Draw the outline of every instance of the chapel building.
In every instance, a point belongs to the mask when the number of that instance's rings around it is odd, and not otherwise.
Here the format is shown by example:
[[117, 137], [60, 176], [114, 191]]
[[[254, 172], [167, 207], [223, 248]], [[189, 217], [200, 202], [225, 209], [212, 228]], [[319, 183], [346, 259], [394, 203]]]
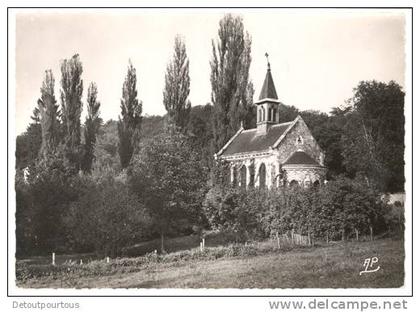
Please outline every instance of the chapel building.
[[324, 165], [325, 154], [312, 135], [308, 127], [301, 116], [297, 116], [293, 121], [280, 123], [279, 106], [283, 104], [278, 99], [270, 68], [269, 62], [267, 71], [259, 99], [255, 104], [257, 108], [257, 128], [245, 130], [242, 126], [237, 132], [221, 149], [216, 155], [216, 159], [227, 161], [230, 167], [230, 182], [236, 186], [247, 187], [277, 187], [291, 185], [309, 186], [322, 184], [325, 179], [326, 169]]

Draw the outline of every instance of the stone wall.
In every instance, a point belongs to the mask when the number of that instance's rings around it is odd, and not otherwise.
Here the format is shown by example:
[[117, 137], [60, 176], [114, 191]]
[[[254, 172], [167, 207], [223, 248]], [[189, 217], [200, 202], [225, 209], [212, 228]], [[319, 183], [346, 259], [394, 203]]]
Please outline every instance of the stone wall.
[[303, 166], [285, 166], [283, 169], [285, 170], [288, 184], [294, 181], [300, 184], [298, 185], [304, 186], [312, 184], [318, 181], [318, 183], [323, 184], [325, 179], [325, 172], [326, 172], [325, 168], [320, 167], [308, 166], [307, 167]]
[[[292, 154], [298, 150], [302, 150], [323, 166], [324, 157], [323, 152], [313, 137], [309, 129], [306, 125], [303, 119], [299, 119], [296, 123], [283, 139], [280, 144], [277, 150], [278, 160], [280, 163], [284, 163]], [[298, 144], [298, 138], [301, 137], [302, 142]]]
[[252, 172], [254, 172], [254, 178], [252, 183], [255, 187], [259, 187], [260, 183], [260, 169], [263, 163], [265, 166], [265, 178], [266, 184], [269, 188], [272, 183], [272, 177], [276, 175], [279, 171], [279, 167], [278, 162], [276, 165], [276, 160], [277, 158], [275, 154], [268, 154], [270, 155], [252, 157], [245, 159], [236, 160], [231, 162], [231, 182], [235, 181], [234, 180], [234, 176], [236, 173], [236, 178], [239, 186], [244, 186], [240, 178], [240, 172], [241, 168], [246, 167], [246, 186], [248, 186], [252, 179]]
[[[283, 182], [279, 177], [280, 169], [284, 170], [286, 174], [286, 180], [288, 184], [293, 181], [297, 181], [300, 185], [304, 186], [308, 184], [312, 184], [317, 181], [321, 184], [323, 184], [325, 179], [326, 169], [322, 167], [302, 165], [286, 166], [281, 167], [277, 159], [276, 155], [266, 156], [267, 157], [252, 158], [239, 161], [231, 162], [231, 182], [234, 182], [234, 174], [236, 174], [236, 182], [238, 186], [249, 187], [250, 184], [259, 188], [261, 179], [260, 174], [260, 169], [263, 163], [265, 166], [265, 176], [266, 186], [270, 188], [273, 186], [281, 186]], [[246, 170], [241, 180], [241, 168], [242, 171]], [[245, 175], [246, 179], [243, 179]]]

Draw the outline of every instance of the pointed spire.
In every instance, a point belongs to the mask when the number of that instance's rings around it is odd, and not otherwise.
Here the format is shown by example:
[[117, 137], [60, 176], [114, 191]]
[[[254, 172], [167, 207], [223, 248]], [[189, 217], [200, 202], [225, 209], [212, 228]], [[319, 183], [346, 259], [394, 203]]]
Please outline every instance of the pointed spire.
[[273, 99], [277, 100], [278, 99], [276, 91], [271, 73], [270, 63], [268, 57], [268, 53], [264, 53], [267, 59], [267, 72], [259, 98], [259, 100], [266, 99], [266, 98]]

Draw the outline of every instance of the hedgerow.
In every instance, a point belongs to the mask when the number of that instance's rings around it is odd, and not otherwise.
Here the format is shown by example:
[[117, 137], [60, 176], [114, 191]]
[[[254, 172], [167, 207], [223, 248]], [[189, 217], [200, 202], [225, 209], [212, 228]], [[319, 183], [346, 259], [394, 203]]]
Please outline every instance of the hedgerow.
[[[297, 187], [292, 187], [264, 189], [246, 189], [227, 187], [215, 187], [208, 192], [203, 205], [205, 213], [212, 229], [232, 231], [242, 235], [245, 240], [267, 238], [274, 235], [285, 234], [292, 232], [311, 236], [312, 238], [325, 240], [344, 239], [355, 233], [362, 235], [378, 234], [395, 227], [402, 228], [394, 218], [388, 217], [392, 210], [381, 198], [381, 193], [368, 185], [364, 179], [351, 179], [343, 177], [339, 177], [320, 187], [301, 188]], [[403, 222], [402, 217], [398, 221]]]

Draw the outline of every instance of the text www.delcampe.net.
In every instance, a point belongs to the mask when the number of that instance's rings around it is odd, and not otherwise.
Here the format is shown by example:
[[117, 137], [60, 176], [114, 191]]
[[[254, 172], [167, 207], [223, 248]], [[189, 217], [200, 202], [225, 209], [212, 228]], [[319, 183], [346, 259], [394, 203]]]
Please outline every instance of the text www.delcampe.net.
[[343, 300], [321, 299], [314, 299], [309, 301], [297, 300], [269, 301], [269, 308], [272, 310], [300, 310], [304, 309], [313, 310], [328, 310], [326, 309], [342, 310], [349, 311], [347, 310], [359, 311], [361, 312], [371, 310], [394, 310], [398, 309], [407, 310], [407, 300], [396, 300], [392, 301], [386, 300], [382, 301], [374, 300]]

